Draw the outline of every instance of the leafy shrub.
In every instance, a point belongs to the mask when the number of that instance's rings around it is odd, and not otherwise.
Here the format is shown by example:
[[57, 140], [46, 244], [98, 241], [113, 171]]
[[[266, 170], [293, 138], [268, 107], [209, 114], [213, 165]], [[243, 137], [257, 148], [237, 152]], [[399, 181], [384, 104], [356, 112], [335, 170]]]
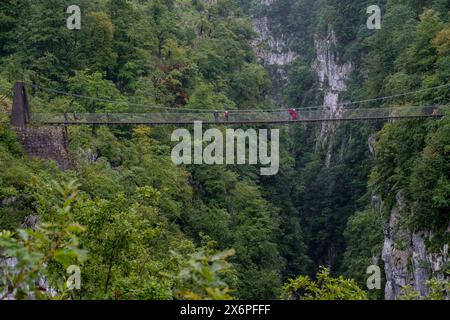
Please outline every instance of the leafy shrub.
[[282, 299], [297, 300], [366, 300], [367, 296], [365, 292], [359, 288], [355, 281], [350, 279], [346, 279], [342, 276], [336, 278], [330, 277], [330, 271], [328, 268], [322, 267], [316, 276], [317, 280], [312, 280], [307, 276], [300, 276], [295, 279], [291, 279], [283, 286]]

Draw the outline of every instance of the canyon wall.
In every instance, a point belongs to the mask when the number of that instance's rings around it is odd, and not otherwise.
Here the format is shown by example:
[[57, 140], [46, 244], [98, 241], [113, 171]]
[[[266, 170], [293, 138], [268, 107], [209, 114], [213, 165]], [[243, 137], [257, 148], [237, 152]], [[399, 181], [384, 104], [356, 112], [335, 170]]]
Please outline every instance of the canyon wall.
[[[429, 293], [426, 282], [431, 278], [436, 278], [442, 280], [445, 278], [444, 269], [449, 262], [448, 251], [448, 243], [437, 250], [431, 251], [426, 244], [433, 236], [433, 232], [426, 230], [415, 232], [410, 231], [402, 225], [402, 218], [408, 214], [409, 209], [404, 198], [403, 192], [398, 192], [396, 196], [396, 205], [390, 210], [390, 214], [384, 229], [384, 241], [382, 253], [382, 259], [384, 263], [386, 279], [385, 292], [385, 298], [389, 300], [397, 299], [406, 285], [411, 285], [421, 296], [425, 296]], [[446, 230], [450, 233], [450, 225]]]

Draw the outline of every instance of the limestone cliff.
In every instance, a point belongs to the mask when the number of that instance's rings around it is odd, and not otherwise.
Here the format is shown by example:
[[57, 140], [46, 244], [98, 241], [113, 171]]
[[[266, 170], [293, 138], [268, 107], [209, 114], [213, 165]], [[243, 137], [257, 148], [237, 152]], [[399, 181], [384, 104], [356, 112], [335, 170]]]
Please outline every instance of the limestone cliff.
[[[340, 94], [346, 91], [346, 81], [347, 81], [352, 69], [351, 63], [340, 63], [340, 62], [334, 50], [337, 44], [337, 41], [333, 26], [329, 25], [326, 37], [315, 36], [315, 44], [316, 60], [313, 67], [319, 79], [320, 87], [324, 95], [323, 108], [331, 115], [339, 115], [342, 111], [343, 107], [340, 103]], [[337, 123], [323, 123], [319, 132], [317, 143], [327, 150], [325, 162], [326, 167], [330, 166], [331, 161], [333, 144], [330, 140], [336, 129]]]
[[[287, 80], [287, 74], [290, 65], [294, 62], [297, 57], [297, 55], [290, 47], [291, 40], [289, 35], [276, 33], [272, 31], [272, 23], [266, 15], [259, 14], [251, 17], [254, 30], [257, 34], [256, 38], [252, 41], [252, 45], [259, 62], [268, 70], [271, 76], [273, 85], [273, 98], [276, 103], [281, 103], [282, 99], [279, 93]], [[260, 6], [264, 8], [269, 6], [274, 2], [270, 0], [261, 0]]]
[[[337, 39], [332, 25], [329, 25], [327, 34], [323, 37], [318, 35], [314, 35], [315, 53], [316, 57], [312, 67], [319, 80], [320, 87], [323, 93], [324, 98], [323, 103], [323, 108], [330, 113], [337, 114], [343, 109], [340, 103], [340, 94], [346, 90], [346, 83], [352, 70], [352, 63], [342, 63], [336, 53], [334, 49], [337, 45]], [[292, 37], [295, 35], [281, 34], [272, 31], [271, 21], [264, 14], [252, 17], [254, 29], [258, 35], [252, 44], [255, 52], [259, 60], [270, 72], [274, 86], [274, 98], [277, 102], [281, 100], [277, 92], [284, 86], [288, 80], [286, 76], [289, 69], [292, 64], [299, 56], [295, 51], [291, 49]], [[327, 167], [330, 164], [332, 149], [331, 143], [329, 143], [329, 137], [333, 134], [337, 124], [323, 123], [319, 132], [317, 142], [328, 150], [326, 160]], [[260, 6], [264, 8], [273, 4], [274, 1], [268, 0], [261, 0]]]
[[[426, 283], [431, 277], [440, 279], [444, 279], [444, 268], [449, 261], [448, 252], [448, 244], [443, 245], [439, 250], [434, 252], [427, 248], [426, 242], [433, 237], [433, 233], [428, 230], [422, 230], [418, 232], [412, 232], [406, 229], [402, 224], [402, 218], [409, 212], [404, 198], [403, 191], [396, 194], [396, 205], [390, 210], [390, 215], [386, 223], [384, 235], [384, 242], [382, 254], [382, 259], [384, 263], [386, 277], [385, 294], [385, 298], [391, 300], [396, 299], [402, 292], [403, 287], [407, 285], [412, 285], [415, 291], [419, 292], [421, 296], [426, 296], [428, 292]], [[450, 225], [446, 231], [450, 232]]]

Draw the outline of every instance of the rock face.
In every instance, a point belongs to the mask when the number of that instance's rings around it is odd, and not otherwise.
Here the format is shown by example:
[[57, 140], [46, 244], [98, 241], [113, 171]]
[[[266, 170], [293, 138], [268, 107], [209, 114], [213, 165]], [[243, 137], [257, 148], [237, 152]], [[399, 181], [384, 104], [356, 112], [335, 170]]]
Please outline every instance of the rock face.
[[[271, 23], [267, 17], [263, 15], [258, 15], [251, 18], [254, 30], [257, 34], [256, 38], [252, 41], [252, 46], [256, 56], [261, 64], [267, 69], [272, 79], [273, 87], [273, 99], [276, 103], [281, 104], [282, 99], [279, 93], [286, 82], [287, 78], [287, 74], [290, 65], [294, 62], [297, 57], [297, 54], [291, 50], [289, 35], [275, 33], [271, 28]], [[272, 0], [261, 0], [261, 7], [269, 7], [273, 2]]]
[[71, 167], [70, 158], [67, 149], [67, 134], [65, 128], [59, 127], [16, 127], [15, 129], [18, 140], [24, 147], [27, 155], [31, 158], [37, 157], [46, 160], [52, 160], [56, 161], [62, 170], [66, 170]]
[[368, 138], [368, 145], [370, 153], [372, 157], [372, 159], [375, 159], [376, 157], [376, 138], [375, 134], [370, 134]]
[[256, 39], [252, 43], [256, 55], [262, 64], [266, 66], [284, 66], [289, 65], [296, 59], [296, 54], [288, 48], [288, 40], [276, 36], [270, 31], [268, 19], [266, 16], [252, 18], [252, 21], [254, 28], [258, 35]]
[[402, 288], [406, 285], [412, 285], [415, 291], [419, 292], [423, 296], [427, 296], [427, 290], [426, 281], [433, 277], [440, 279], [444, 279], [444, 268], [446, 263], [448, 263], [448, 244], [444, 245], [439, 252], [429, 252], [426, 247], [425, 243], [425, 239], [431, 239], [433, 236], [432, 232], [426, 230], [412, 233], [405, 229], [401, 224], [401, 219], [402, 215], [406, 214], [407, 209], [405, 203], [403, 193], [399, 192], [396, 197], [396, 205], [392, 208], [389, 219], [385, 227], [384, 245], [382, 252], [382, 259], [385, 265], [386, 282], [385, 289], [385, 298], [389, 300], [394, 300], [401, 294]]
[[315, 37], [315, 47], [317, 58], [314, 68], [318, 76], [321, 86], [327, 88], [327, 92], [329, 95], [325, 102], [327, 107], [333, 108], [337, 108], [337, 101], [332, 93], [338, 93], [346, 90], [346, 83], [351, 71], [351, 64], [349, 63], [340, 64], [334, 51], [334, 47], [336, 47], [337, 43], [336, 35], [332, 26], [328, 26], [328, 35], [325, 38]]
[[[339, 115], [342, 111], [343, 107], [339, 100], [339, 95], [347, 90], [346, 83], [352, 70], [351, 63], [345, 63], [341, 64], [338, 59], [334, 50], [337, 44], [336, 36], [332, 26], [328, 26], [328, 32], [326, 37], [315, 36], [315, 42], [316, 60], [313, 67], [318, 77], [320, 85], [324, 95], [323, 107], [329, 114], [334, 116]], [[319, 132], [318, 144], [327, 149], [325, 161], [326, 167], [330, 166], [333, 149], [333, 144], [329, 140], [335, 131], [336, 127], [336, 123], [323, 123]]]

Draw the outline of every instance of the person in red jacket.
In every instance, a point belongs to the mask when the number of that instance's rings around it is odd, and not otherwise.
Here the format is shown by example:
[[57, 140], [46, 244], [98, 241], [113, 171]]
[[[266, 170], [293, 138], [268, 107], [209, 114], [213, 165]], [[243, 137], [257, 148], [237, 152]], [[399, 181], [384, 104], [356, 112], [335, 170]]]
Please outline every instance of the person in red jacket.
[[291, 117], [292, 118], [289, 120], [294, 121], [298, 120], [299, 117], [297, 112], [296, 109], [292, 108], [291, 107], [288, 111]]

